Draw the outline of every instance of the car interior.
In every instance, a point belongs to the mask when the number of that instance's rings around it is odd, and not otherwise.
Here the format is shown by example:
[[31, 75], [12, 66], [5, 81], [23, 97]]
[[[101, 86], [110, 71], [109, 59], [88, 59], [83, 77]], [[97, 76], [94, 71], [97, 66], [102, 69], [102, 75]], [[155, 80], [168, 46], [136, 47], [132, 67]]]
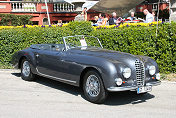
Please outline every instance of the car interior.
[[29, 47], [33, 49], [45, 50], [58, 51], [62, 51], [66, 48], [64, 48], [64, 44], [36, 44]]

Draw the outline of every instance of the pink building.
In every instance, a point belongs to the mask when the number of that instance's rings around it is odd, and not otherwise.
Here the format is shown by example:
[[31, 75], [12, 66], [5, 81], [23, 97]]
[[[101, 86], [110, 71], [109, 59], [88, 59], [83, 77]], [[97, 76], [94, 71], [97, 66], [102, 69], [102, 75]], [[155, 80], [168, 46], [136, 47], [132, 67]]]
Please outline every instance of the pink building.
[[[143, 12], [144, 9], [148, 9], [150, 12], [155, 11], [157, 11], [158, 7], [158, 0], [145, 0], [144, 2], [139, 5], [136, 6], [136, 12]], [[169, 9], [169, 0], [161, 0], [161, 2], [159, 6], [159, 9], [162, 10]]]
[[[0, 0], [0, 13], [3, 14], [7, 14], [24, 15], [32, 15], [33, 17], [31, 20], [33, 23], [34, 24], [40, 25], [47, 24], [48, 20], [46, 11], [46, 7], [44, 1], [45, 0], [34, 0], [20, 1], [16, 1], [8, 0], [4, 1]], [[67, 22], [73, 20], [77, 14], [78, 13], [74, 12], [74, 7], [72, 4], [68, 3], [63, 0], [58, 1], [58, 0], [55, 2], [52, 0], [48, 0], [48, 8], [50, 16], [51, 23], [56, 23], [59, 21], [57, 20], [62, 20], [63, 22]]]

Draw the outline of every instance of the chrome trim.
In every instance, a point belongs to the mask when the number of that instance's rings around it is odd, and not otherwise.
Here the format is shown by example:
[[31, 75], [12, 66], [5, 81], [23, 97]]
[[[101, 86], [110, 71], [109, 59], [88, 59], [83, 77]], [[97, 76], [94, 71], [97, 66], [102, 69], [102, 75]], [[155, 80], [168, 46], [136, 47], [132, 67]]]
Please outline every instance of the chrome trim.
[[67, 45], [65, 39], [71, 37], [91, 37], [97, 39], [98, 43], [99, 43], [101, 48], [103, 48], [103, 47], [99, 39], [99, 38], [93, 36], [83, 35], [77, 35], [73, 36], [69, 36], [63, 37], [63, 41], [65, 46], [65, 51], [69, 50], [67, 49]]
[[137, 88], [137, 86], [128, 86], [124, 87], [111, 87], [106, 89], [111, 92], [125, 91], [132, 90], [136, 90]]
[[[108, 91], [113, 92], [124, 91], [128, 91], [128, 90], [132, 91], [136, 91], [138, 87], [136, 86], [127, 86], [123, 87], [113, 87], [107, 88]], [[153, 86], [151, 87], [156, 86], [161, 84], [161, 81], [158, 81], [154, 82], [146, 83], [146, 86]]]
[[146, 83], [147, 86], [156, 86], [161, 84], [161, 81], [158, 81], [154, 82]]
[[22, 75], [26, 77], [29, 77], [31, 72], [31, 69], [28, 61], [24, 61], [22, 67]]
[[143, 62], [141, 62], [141, 74], [143, 75], [141, 75], [143, 83], [144, 86], [145, 84], [145, 77], [146, 79], [145, 72], [145, 67]]
[[135, 62], [136, 74], [137, 86], [139, 86], [140, 87], [145, 85], [145, 82], [144, 84], [145, 81], [144, 82], [145, 79], [145, 70], [144, 65], [140, 60], [136, 60]]
[[76, 81], [69, 80], [56, 77], [44, 74], [39, 72], [37, 68], [36, 69], [37, 73], [38, 73], [42, 76], [47, 77], [53, 79], [67, 82], [74, 83], [76, 84]]
[[65, 37], [63, 37], [64, 47], [65, 45], [65, 51], [67, 51], [67, 45], [65, 39]]
[[88, 94], [89, 95], [92, 97], [97, 97], [99, 95], [100, 91], [100, 83], [98, 78], [94, 75], [90, 75], [87, 79], [86, 84], [86, 91]]

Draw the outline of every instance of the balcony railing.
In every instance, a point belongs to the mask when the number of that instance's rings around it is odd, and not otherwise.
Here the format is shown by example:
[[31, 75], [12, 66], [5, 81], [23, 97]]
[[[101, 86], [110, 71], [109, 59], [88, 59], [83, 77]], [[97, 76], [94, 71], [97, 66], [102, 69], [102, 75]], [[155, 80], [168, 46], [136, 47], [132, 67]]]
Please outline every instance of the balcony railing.
[[[41, 11], [37, 11], [38, 6], [40, 3], [44, 3], [44, 0], [27, 0], [23, 1], [0, 1], [0, 3], [7, 3], [11, 4], [11, 8], [12, 12], [39, 12]], [[73, 4], [68, 3], [64, 1], [57, 2], [56, 0], [46, 0], [49, 2], [47, 3], [53, 4], [53, 11], [50, 12], [74, 12], [74, 8], [75, 9]], [[42, 6], [43, 8], [41, 9], [46, 9]]]
[[36, 12], [36, 4], [34, 3], [27, 3], [17, 2], [13, 2], [15, 3], [11, 3], [12, 12]]
[[74, 11], [74, 5], [67, 3], [55, 3], [52, 5], [54, 5], [53, 9], [54, 7], [54, 12], [70, 12]]

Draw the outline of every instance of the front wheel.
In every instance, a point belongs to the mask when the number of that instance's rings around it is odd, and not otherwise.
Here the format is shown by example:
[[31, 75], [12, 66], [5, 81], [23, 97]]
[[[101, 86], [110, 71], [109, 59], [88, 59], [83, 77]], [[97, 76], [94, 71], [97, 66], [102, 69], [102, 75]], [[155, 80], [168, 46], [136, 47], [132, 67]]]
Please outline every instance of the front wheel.
[[103, 81], [102, 80], [98, 72], [93, 70], [88, 72], [87, 72], [84, 77], [83, 86], [83, 88], [84, 94], [87, 100], [93, 103], [95, 103], [99, 104], [104, 102], [106, 98], [108, 93], [107, 92], [104, 87]]
[[29, 81], [33, 81], [35, 78], [33, 73], [32, 73], [29, 61], [26, 59], [24, 59], [21, 64], [21, 78], [24, 80]]

